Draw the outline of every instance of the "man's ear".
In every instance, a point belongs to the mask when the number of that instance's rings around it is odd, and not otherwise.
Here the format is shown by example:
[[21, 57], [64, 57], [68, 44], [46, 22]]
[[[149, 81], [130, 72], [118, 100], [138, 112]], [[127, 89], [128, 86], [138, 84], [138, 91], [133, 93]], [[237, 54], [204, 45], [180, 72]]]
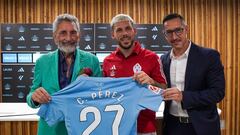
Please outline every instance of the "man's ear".
[[54, 31], [53, 36], [54, 41], [56, 44], [56, 33]]
[[114, 31], [112, 29], [111, 34], [112, 39], [115, 39]]
[[81, 33], [79, 31], [78, 36], [78, 43], [80, 40]]
[[133, 28], [135, 35], [137, 34], [137, 29], [135, 28]]
[[187, 35], [189, 32], [189, 28], [187, 24], [185, 27], [185, 28]]

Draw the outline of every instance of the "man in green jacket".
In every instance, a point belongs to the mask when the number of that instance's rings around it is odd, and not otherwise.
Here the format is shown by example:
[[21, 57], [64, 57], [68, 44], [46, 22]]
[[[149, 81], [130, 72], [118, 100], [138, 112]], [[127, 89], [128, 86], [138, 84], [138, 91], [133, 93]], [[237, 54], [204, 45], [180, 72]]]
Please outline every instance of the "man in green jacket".
[[[80, 28], [78, 19], [75, 16], [67, 14], [63, 14], [58, 16], [53, 23], [53, 37], [55, 42], [58, 47], [58, 49], [42, 56], [36, 61], [33, 84], [29, 93], [27, 97], [27, 102], [29, 106], [33, 108], [37, 108], [41, 106], [41, 104], [48, 103], [51, 99], [51, 95], [56, 92], [65, 87], [72, 82], [77, 78], [80, 72], [86, 68], [91, 69], [92, 73], [92, 76], [101, 76], [100, 66], [97, 57], [87, 52], [82, 51], [76, 48], [79, 42], [80, 38]], [[64, 122], [60, 122], [51, 127], [49, 127], [45, 121], [41, 117], [38, 124], [38, 135], [67, 135], [67, 131]]]

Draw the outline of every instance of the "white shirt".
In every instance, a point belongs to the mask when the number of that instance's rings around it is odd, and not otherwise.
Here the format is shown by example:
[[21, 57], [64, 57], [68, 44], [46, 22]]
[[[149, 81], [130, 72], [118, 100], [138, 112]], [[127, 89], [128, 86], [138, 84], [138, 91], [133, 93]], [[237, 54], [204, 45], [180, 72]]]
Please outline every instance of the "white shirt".
[[[187, 49], [182, 55], [178, 57], [174, 56], [173, 50], [171, 50], [170, 56], [171, 60], [170, 69], [170, 76], [171, 86], [173, 87], [177, 87], [180, 91], [184, 91], [185, 76], [187, 63], [189, 52], [191, 45], [191, 41]], [[182, 109], [181, 103], [179, 103], [173, 100], [170, 106], [170, 114], [171, 114], [175, 116], [188, 117], [187, 111]]]

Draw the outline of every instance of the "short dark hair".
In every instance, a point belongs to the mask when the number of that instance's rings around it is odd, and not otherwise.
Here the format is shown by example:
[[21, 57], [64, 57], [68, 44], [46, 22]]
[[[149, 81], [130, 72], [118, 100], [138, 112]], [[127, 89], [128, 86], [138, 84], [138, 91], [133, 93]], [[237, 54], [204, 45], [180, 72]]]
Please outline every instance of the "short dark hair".
[[166, 21], [171, 20], [177, 18], [178, 18], [183, 22], [181, 23], [185, 23], [185, 21], [184, 17], [179, 14], [175, 13], [171, 13], [171, 14], [166, 15], [163, 20], [162, 23], [164, 24]]

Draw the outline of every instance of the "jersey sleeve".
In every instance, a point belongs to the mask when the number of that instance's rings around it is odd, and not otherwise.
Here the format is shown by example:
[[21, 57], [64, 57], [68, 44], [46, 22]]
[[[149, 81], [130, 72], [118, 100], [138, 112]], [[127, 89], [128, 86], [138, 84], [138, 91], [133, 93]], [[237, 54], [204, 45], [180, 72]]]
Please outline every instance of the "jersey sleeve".
[[160, 58], [160, 57], [155, 54], [153, 58], [154, 63], [153, 61], [154, 66], [152, 67], [154, 67], [151, 73], [150, 72], [150, 77], [152, 78], [159, 83], [167, 84], [166, 78], [164, 73], [163, 70], [162, 64]]
[[64, 121], [64, 117], [63, 113], [57, 105], [53, 105], [55, 104], [51, 102], [47, 104], [42, 104], [37, 114], [46, 121], [49, 126], [52, 126], [58, 122], [63, 121]]
[[163, 100], [163, 99], [160, 93], [161, 93], [161, 89], [157, 87], [151, 85], [147, 85], [149, 86], [143, 87], [141, 89], [142, 92], [139, 102], [140, 107], [146, 109], [146, 108], [156, 112], [158, 111], [161, 104]]

